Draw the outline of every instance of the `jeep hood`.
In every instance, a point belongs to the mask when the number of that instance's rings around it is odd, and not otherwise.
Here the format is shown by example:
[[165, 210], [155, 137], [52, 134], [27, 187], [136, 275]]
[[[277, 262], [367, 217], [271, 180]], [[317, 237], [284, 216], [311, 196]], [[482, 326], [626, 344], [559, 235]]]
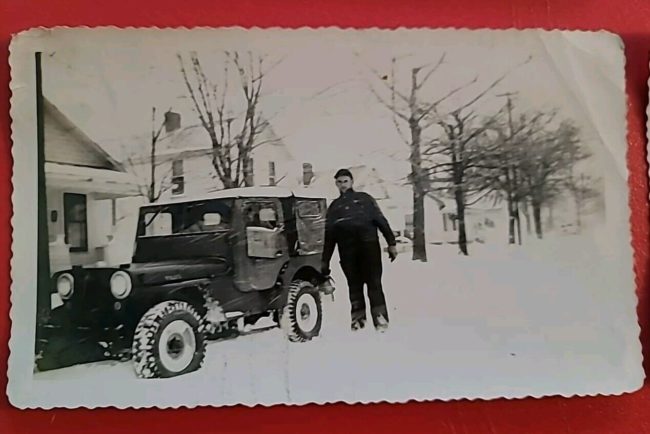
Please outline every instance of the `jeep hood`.
[[145, 286], [177, 282], [203, 278], [211, 278], [227, 274], [230, 270], [228, 263], [222, 258], [208, 258], [210, 259], [164, 261], [144, 263], [136, 263], [131, 265], [128, 270], [134, 279], [134, 283]]

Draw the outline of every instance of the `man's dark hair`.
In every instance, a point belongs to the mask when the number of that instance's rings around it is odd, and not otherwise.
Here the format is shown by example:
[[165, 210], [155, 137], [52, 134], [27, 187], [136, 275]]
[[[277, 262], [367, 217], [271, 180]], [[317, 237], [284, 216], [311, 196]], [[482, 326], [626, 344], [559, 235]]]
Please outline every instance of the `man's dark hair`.
[[341, 169], [339, 169], [334, 176], [335, 180], [336, 179], [343, 176], [351, 177], [349, 178], [353, 179], [352, 173], [347, 169], [343, 168]]

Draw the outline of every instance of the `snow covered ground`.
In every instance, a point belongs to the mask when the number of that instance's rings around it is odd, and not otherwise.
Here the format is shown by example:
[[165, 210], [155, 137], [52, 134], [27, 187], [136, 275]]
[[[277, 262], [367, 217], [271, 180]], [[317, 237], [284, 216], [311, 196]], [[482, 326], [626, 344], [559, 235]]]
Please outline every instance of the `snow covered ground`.
[[[138, 380], [130, 363], [102, 362], [36, 374], [36, 382], [68, 391], [85, 390], [110, 396], [125, 395], [125, 400], [146, 400], [145, 392], [176, 406], [175, 396], [192, 396], [194, 400], [183, 404], [207, 402], [224, 404], [291, 403], [342, 401], [399, 401], [414, 398], [495, 397], [505, 394], [517, 396], [555, 394], [564, 390], [581, 394], [620, 389], [625, 371], [637, 369], [628, 355], [630, 341], [624, 327], [612, 319], [621, 317], [630, 288], [616, 288], [616, 260], [610, 261], [596, 238], [567, 236], [538, 241], [528, 241], [526, 247], [471, 244], [469, 258], [459, 255], [455, 246], [429, 246], [429, 263], [412, 262], [409, 254], [402, 254], [395, 263], [385, 263], [384, 286], [391, 317], [391, 328], [384, 334], [377, 334], [372, 327], [357, 333], [349, 331], [349, 309], [346, 284], [334, 257], [332, 267], [337, 286], [335, 301], [324, 298], [324, 322], [321, 336], [308, 343], [290, 344], [279, 329], [209, 344], [204, 368], [189, 375], [165, 380]], [[69, 404], [84, 400], [70, 393]]]

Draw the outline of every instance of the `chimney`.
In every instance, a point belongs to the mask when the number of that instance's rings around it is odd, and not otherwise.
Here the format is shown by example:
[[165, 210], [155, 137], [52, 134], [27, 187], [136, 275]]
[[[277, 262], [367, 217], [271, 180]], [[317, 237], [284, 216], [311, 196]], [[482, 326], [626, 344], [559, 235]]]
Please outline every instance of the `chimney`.
[[269, 161], [269, 185], [271, 186], [275, 186], [276, 184], [275, 161]]
[[254, 179], [253, 170], [254, 172], [253, 163], [253, 158], [248, 157], [250, 158], [248, 158], [244, 160], [243, 171], [244, 176], [245, 186], [253, 186], [254, 184]]
[[309, 163], [303, 163], [302, 167], [303, 169], [303, 185], [306, 186], [310, 185], [310, 184], [314, 177], [312, 165]]
[[168, 133], [172, 132], [181, 128], [181, 117], [179, 113], [175, 113], [170, 110], [165, 113], [164, 121], [165, 131]]

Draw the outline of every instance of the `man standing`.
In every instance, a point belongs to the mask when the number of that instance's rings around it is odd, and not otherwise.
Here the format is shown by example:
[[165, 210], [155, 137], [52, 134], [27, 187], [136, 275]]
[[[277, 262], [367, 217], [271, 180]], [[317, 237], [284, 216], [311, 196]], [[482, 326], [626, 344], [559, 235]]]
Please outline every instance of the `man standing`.
[[330, 273], [329, 265], [335, 246], [338, 245], [341, 266], [348, 283], [351, 307], [351, 330], [361, 330], [366, 324], [366, 306], [364, 294], [364, 285], [367, 286], [373, 324], [377, 330], [382, 331], [388, 327], [389, 318], [381, 281], [382, 273], [381, 250], [377, 230], [381, 232], [388, 244], [388, 252], [391, 262], [397, 257], [396, 242], [392, 229], [374, 199], [367, 193], [354, 191], [353, 186], [353, 176], [348, 169], [340, 169], [334, 176], [340, 196], [332, 202], [327, 211], [325, 237], [322, 265], [322, 273], [328, 277]]

